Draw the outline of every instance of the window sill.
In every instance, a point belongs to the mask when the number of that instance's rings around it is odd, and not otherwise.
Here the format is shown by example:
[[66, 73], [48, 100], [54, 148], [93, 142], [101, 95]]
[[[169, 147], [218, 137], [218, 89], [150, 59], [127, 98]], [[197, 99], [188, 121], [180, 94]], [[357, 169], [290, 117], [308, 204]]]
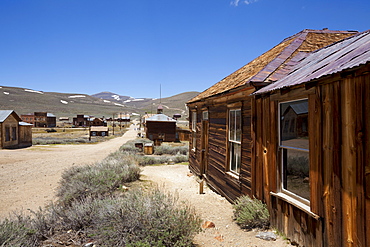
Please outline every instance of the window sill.
[[285, 201], [290, 204], [298, 208], [306, 213], [315, 219], [317, 220], [321, 219], [319, 218], [321, 217], [314, 213], [310, 210], [310, 206], [305, 204], [294, 198], [286, 194], [279, 192], [278, 193], [270, 192], [270, 195], [274, 196], [280, 199]]
[[240, 180], [238, 179], [240, 178], [239, 174], [234, 173], [230, 171], [229, 171], [227, 172], [226, 173], [226, 174], [233, 178], [234, 179]]

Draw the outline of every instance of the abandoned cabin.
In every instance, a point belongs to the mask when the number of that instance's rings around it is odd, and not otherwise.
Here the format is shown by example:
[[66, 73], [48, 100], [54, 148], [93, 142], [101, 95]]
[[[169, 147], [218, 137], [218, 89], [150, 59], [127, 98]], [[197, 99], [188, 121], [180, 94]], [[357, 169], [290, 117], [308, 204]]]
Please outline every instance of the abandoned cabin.
[[91, 126], [90, 131], [90, 136], [109, 136], [109, 131], [108, 127], [104, 126]]
[[304, 30], [284, 40], [273, 48], [203, 92], [188, 102], [190, 116], [192, 136], [190, 143], [189, 167], [191, 171], [204, 179], [211, 188], [231, 201], [244, 194], [253, 196], [265, 202], [269, 208], [271, 225], [286, 235], [291, 241], [303, 246], [370, 246], [370, 166], [364, 162], [370, 159], [369, 143], [370, 139], [369, 112], [370, 107], [369, 32], [335, 31], [325, 30]]
[[56, 127], [56, 117], [54, 114], [45, 112], [34, 112], [34, 114], [25, 114], [20, 116], [22, 120], [23, 121], [31, 124], [35, 127], [47, 127], [51, 128], [52, 127]]
[[32, 126], [34, 125], [28, 123], [22, 122], [20, 117], [12, 110], [0, 110], [0, 148], [20, 148], [25, 147], [32, 146]]
[[167, 115], [163, 114], [163, 108], [160, 104], [157, 111], [157, 114], [147, 118], [145, 118], [144, 126], [145, 130], [146, 138], [150, 139], [150, 140], [154, 141], [155, 145], [159, 145], [163, 142], [173, 142], [178, 140], [178, 138], [176, 132], [176, 120], [167, 116]]

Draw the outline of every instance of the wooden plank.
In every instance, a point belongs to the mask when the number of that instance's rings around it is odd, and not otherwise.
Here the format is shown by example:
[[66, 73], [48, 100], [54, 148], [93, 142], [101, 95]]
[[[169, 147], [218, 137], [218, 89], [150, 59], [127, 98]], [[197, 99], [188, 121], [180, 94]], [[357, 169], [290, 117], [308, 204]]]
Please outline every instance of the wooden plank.
[[324, 241], [326, 246], [331, 246], [333, 247], [340, 246], [341, 242], [341, 235], [336, 234], [341, 231], [338, 227], [341, 225], [340, 218], [338, 220], [338, 206], [340, 209], [340, 202], [335, 206], [335, 198], [341, 195], [334, 192], [336, 186], [334, 179], [334, 169], [339, 166], [334, 160], [337, 162], [335, 150], [335, 146], [340, 144], [334, 139], [337, 139], [339, 131], [338, 126], [338, 114], [335, 114], [337, 105], [335, 105], [338, 101], [338, 95], [333, 92], [339, 93], [334, 88], [333, 84], [322, 85], [323, 111], [323, 202], [324, 216], [325, 234]]
[[370, 97], [368, 97], [370, 94], [370, 74], [367, 74], [364, 79], [364, 88], [363, 92], [364, 98], [363, 97], [364, 104], [363, 109], [365, 109], [364, 114], [364, 131], [365, 129], [364, 136], [364, 155], [365, 169], [364, 173], [365, 179], [364, 183], [365, 191], [365, 210], [366, 217], [365, 215], [366, 242], [365, 246], [370, 246], [370, 161], [369, 163], [370, 157], [370, 111], [367, 109], [370, 109]]
[[356, 172], [355, 176], [356, 190], [356, 220], [355, 218], [356, 225], [354, 237], [355, 242], [355, 246], [363, 246], [365, 243], [365, 205], [364, 182], [364, 172], [365, 170], [363, 156], [363, 115], [365, 108], [363, 108], [363, 101], [365, 97], [369, 97], [370, 95], [363, 94], [364, 90], [364, 84], [363, 86], [364, 76], [358, 76], [353, 79], [354, 83], [352, 84], [354, 88], [355, 100], [355, 132], [354, 134], [356, 138]]
[[278, 137], [278, 106], [277, 102], [271, 100], [270, 105], [270, 113], [271, 115], [270, 120], [271, 126], [269, 130], [270, 130], [270, 145], [268, 150], [269, 154], [268, 158], [269, 160], [269, 167], [268, 165], [269, 171], [268, 170], [269, 178], [269, 190], [273, 192], [277, 192], [277, 161]]
[[355, 182], [356, 174], [356, 170], [355, 135], [354, 137], [355, 129], [355, 111], [354, 107], [355, 103], [355, 96], [351, 79], [345, 79], [342, 83], [341, 93], [342, 97], [341, 103], [342, 111], [342, 150], [341, 154], [342, 166], [342, 197], [343, 209], [342, 213], [343, 221], [343, 232], [342, 230], [343, 238], [342, 246], [354, 246], [355, 241], [356, 217], [356, 180]]
[[322, 130], [321, 126], [322, 122], [321, 109], [321, 93], [320, 88], [316, 88], [316, 93], [308, 96], [309, 110], [309, 121], [308, 125], [309, 129], [309, 143], [310, 177], [309, 175], [311, 187], [310, 194], [310, 203], [311, 211], [318, 215], [323, 215], [321, 204], [322, 205], [321, 195], [322, 187], [322, 182], [321, 178], [322, 170], [321, 158], [322, 142]]

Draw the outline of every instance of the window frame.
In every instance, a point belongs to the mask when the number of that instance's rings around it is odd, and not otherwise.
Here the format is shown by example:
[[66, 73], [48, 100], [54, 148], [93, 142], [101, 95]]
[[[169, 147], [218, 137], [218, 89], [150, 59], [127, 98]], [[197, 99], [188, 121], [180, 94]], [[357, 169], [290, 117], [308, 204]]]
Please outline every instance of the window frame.
[[[239, 176], [241, 167], [242, 147], [241, 149], [242, 143], [242, 112], [241, 108], [232, 108], [228, 109], [228, 168], [227, 170], [233, 174]], [[239, 112], [239, 120], [237, 123], [237, 117], [236, 112]], [[235, 112], [233, 117], [232, 112]], [[236, 164], [234, 164], [235, 159], [236, 160]], [[239, 132], [237, 128], [237, 127], [239, 127]], [[234, 125], [233, 129], [232, 125]]]
[[197, 111], [195, 110], [193, 111], [192, 112], [191, 120], [192, 126], [191, 128], [192, 132], [192, 151], [196, 152], [196, 134], [197, 130], [196, 132], [197, 116]]
[[[310, 206], [311, 201], [303, 197], [289, 190], [284, 188], [284, 168], [285, 170], [284, 163], [284, 157], [285, 157], [284, 153], [286, 149], [287, 151], [292, 150], [303, 152], [307, 152], [309, 158], [310, 151], [309, 148], [309, 144], [308, 145], [308, 149], [300, 148], [291, 146], [283, 145], [282, 142], [282, 128], [286, 128], [286, 122], [284, 122], [284, 126], [282, 126], [282, 121], [281, 121], [283, 113], [281, 109], [281, 105], [292, 102], [296, 102], [306, 100], [309, 105], [309, 101], [308, 97], [301, 97], [303, 98], [292, 99], [278, 102], [278, 148], [280, 155], [279, 164], [280, 174], [278, 174], [278, 186], [280, 193], [282, 193], [305, 205]], [[309, 183], [309, 193], [311, 193], [312, 187]], [[291, 123], [290, 121], [287, 130], [291, 129]], [[310, 172], [310, 160], [308, 160], [309, 170]], [[308, 143], [309, 141], [309, 134], [307, 131], [308, 139]], [[309, 119], [307, 115], [307, 122]], [[295, 119], [295, 125], [297, 122]], [[308, 122], [306, 126], [308, 128]]]

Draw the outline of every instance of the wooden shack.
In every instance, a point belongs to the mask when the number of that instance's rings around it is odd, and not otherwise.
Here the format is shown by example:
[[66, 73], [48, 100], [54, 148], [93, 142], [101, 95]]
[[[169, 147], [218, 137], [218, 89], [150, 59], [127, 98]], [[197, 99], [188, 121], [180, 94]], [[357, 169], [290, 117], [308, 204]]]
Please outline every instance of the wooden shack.
[[21, 122], [21, 118], [12, 110], [0, 110], [0, 148], [16, 148], [30, 146], [32, 145], [32, 125]]
[[107, 136], [109, 135], [109, 131], [108, 127], [104, 126], [91, 126], [90, 129], [90, 136]]
[[[252, 172], [259, 178], [255, 183], [257, 196], [267, 202], [271, 215], [271, 224], [293, 241], [303, 246], [330, 246], [334, 247], [349, 246], [370, 246], [370, 90], [370, 31], [366, 31], [309, 54], [291, 67], [293, 72], [280, 80], [257, 91], [252, 109], [252, 130], [255, 136], [255, 143]], [[284, 132], [285, 123], [284, 114], [288, 108], [302, 104], [308, 109], [308, 118], [299, 122], [299, 115], [294, 119], [298, 130], [308, 127], [307, 135], [302, 136], [298, 131], [294, 134]]]
[[255, 146], [254, 128], [262, 128], [262, 126], [253, 126], [252, 111], [255, 107], [254, 97], [250, 95], [258, 88], [269, 84], [285, 76], [290, 69], [289, 64], [293, 57], [298, 58], [310, 52], [355, 34], [357, 32], [339, 31], [334, 31], [326, 30], [305, 30], [285, 39], [273, 48], [230, 75], [226, 77], [188, 102], [191, 132], [189, 160], [189, 167], [192, 172], [204, 179], [210, 187], [231, 201], [244, 194], [252, 195], [258, 198], [264, 199], [261, 189], [265, 183], [259, 170], [253, 165], [256, 161], [254, 156]]
[[157, 144], [159, 144], [162, 142], [173, 142], [177, 140], [176, 135], [176, 120], [173, 119], [169, 117], [164, 114], [157, 114], [153, 116], [145, 119], [145, 133], [147, 138], [153, 141]]

